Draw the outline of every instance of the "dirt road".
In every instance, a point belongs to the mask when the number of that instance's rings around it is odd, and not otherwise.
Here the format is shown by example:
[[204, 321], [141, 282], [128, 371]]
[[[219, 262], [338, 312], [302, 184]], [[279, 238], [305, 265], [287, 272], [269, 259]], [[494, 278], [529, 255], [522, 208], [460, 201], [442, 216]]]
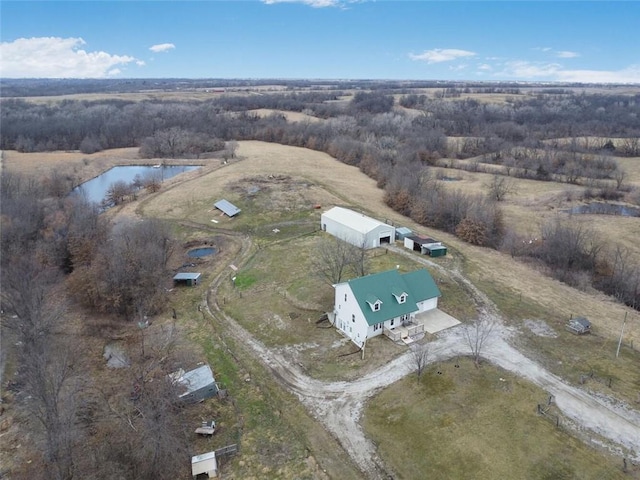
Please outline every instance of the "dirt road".
[[[324, 425], [338, 440], [368, 479], [388, 479], [389, 473], [377, 454], [375, 446], [366, 437], [359, 422], [366, 401], [381, 390], [413, 372], [414, 366], [409, 351], [368, 375], [352, 382], [323, 382], [308, 377], [295, 365], [278, 352], [267, 348], [240, 325], [221, 311], [215, 300], [215, 295], [210, 295], [210, 314], [224, 318], [225, 322], [233, 327], [227, 330], [240, 342], [250, 348], [280, 383], [284, 387], [295, 394], [316, 419]], [[555, 403], [581, 437], [603, 445], [636, 461], [640, 461], [640, 413], [612, 403], [570, 385], [518, 351], [508, 340], [515, 334], [504, 326], [492, 303], [466, 279], [456, 272], [449, 272], [453, 278], [464, 283], [471, 291], [479, 309], [488, 321], [496, 323], [491, 336], [482, 353], [483, 358], [538, 385], [555, 398]], [[464, 331], [464, 325], [438, 333], [438, 339], [430, 344], [430, 362], [438, 362], [469, 353]], [[424, 263], [432, 263], [423, 258]]]

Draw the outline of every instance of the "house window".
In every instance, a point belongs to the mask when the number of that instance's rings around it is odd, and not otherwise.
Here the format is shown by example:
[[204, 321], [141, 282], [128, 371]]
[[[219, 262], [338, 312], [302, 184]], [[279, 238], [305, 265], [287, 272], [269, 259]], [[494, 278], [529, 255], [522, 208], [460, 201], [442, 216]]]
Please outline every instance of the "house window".
[[394, 324], [395, 318], [392, 318], [390, 322], [390, 325], [393, 326]]
[[407, 296], [403, 294], [399, 298], [399, 303], [405, 303]]
[[347, 295], [345, 292], [344, 300], [346, 303], [347, 299]]
[[379, 311], [380, 309], [380, 304], [381, 303], [377, 302], [373, 305], [373, 310], [375, 311]]
[[352, 314], [352, 322], [356, 323], [355, 322], [355, 314]]

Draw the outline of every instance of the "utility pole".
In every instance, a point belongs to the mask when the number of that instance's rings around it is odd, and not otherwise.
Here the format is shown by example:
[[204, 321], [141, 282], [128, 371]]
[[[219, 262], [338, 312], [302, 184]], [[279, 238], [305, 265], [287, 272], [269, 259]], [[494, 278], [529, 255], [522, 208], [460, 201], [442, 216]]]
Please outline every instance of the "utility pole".
[[616, 358], [618, 358], [621, 345], [622, 342], [624, 329], [626, 322], [628, 312], [625, 312], [625, 316], [623, 322], [620, 335], [619, 341], [616, 354]]

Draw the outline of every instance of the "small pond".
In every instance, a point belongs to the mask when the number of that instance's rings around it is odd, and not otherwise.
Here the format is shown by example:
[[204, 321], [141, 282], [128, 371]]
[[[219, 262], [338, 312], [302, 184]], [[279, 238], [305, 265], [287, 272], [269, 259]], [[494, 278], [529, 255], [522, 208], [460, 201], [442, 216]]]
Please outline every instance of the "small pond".
[[188, 256], [192, 258], [198, 258], [215, 254], [218, 250], [214, 247], [201, 247], [203, 248], [198, 248], [190, 250], [187, 253]]
[[599, 202], [594, 202], [583, 205], [579, 205], [565, 211], [574, 214], [593, 214], [616, 215], [632, 217], [640, 217], [640, 208], [616, 204], [612, 204]]
[[159, 166], [137, 165], [130, 165], [126, 166], [116, 166], [96, 177], [80, 185], [73, 190], [73, 194], [83, 192], [89, 201], [94, 202], [99, 204], [103, 201], [110, 186], [119, 181], [123, 181], [128, 184], [132, 183], [137, 178], [143, 179], [150, 176], [157, 176], [163, 181], [182, 173], [192, 171], [201, 167], [194, 165], [185, 165], [173, 166], [169, 165]]

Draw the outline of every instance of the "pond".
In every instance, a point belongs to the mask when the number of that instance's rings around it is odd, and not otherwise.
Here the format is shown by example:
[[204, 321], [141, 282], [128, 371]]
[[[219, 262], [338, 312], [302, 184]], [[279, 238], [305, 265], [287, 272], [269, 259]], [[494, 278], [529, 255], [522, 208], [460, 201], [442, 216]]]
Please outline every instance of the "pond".
[[193, 249], [187, 252], [187, 255], [192, 258], [198, 258], [210, 255], [217, 253], [217, 249], [214, 247], [201, 247], [203, 248], [199, 248]]
[[157, 176], [163, 181], [182, 173], [192, 171], [201, 167], [196, 165], [176, 166], [167, 165], [163, 166], [133, 165], [128, 166], [116, 166], [96, 177], [80, 185], [74, 189], [72, 193], [84, 193], [89, 201], [94, 202], [99, 204], [103, 201], [110, 186], [119, 181], [123, 181], [128, 184], [132, 183], [137, 178], [143, 179], [152, 176]]
[[598, 202], [594, 202], [583, 205], [579, 205], [565, 211], [574, 214], [593, 214], [616, 215], [632, 217], [640, 217], [640, 208], [617, 204], [613, 204]]

